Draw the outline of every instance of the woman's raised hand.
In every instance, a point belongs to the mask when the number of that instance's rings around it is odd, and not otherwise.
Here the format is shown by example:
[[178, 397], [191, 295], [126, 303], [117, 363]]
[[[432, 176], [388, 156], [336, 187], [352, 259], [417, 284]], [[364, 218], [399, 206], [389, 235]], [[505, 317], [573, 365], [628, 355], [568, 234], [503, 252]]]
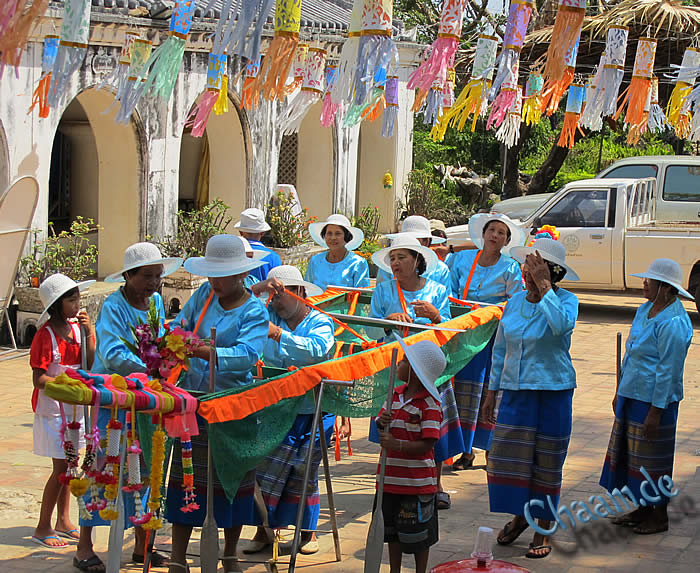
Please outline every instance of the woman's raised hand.
[[251, 286], [251, 290], [256, 297], [260, 297], [263, 293], [268, 293], [271, 298], [283, 292], [285, 288], [284, 284], [278, 278], [269, 278]]
[[439, 312], [436, 307], [432, 304], [421, 300], [410, 302], [410, 304], [414, 309], [417, 317], [427, 318], [433, 323], [437, 323], [441, 322], [441, 317]]

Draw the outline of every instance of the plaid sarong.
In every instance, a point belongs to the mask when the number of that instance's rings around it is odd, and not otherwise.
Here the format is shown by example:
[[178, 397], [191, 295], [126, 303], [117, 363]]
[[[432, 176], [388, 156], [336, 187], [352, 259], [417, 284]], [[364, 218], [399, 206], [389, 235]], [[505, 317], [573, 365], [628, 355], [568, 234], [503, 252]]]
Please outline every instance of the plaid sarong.
[[448, 381], [440, 387], [441, 404], [443, 417], [440, 429], [440, 437], [434, 448], [435, 462], [440, 463], [454, 456], [461, 454], [465, 450], [463, 436], [460, 425], [460, 420], [452, 381]]
[[[268, 512], [269, 527], [283, 527], [295, 523], [298, 505], [302, 495], [304, 472], [310, 442], [313, 414], [300, 414], [296, 418], [293, 426], [283, 441], [258, 467], [257, 477]], [[320, 511], [320, 499], [318, 485], [318, 471], [322, 456], [318, 430], [311, 461], [312, 468], [307, 490], [306, 505], [301, 527], [307, 531], [316, 529]], [[322, 421], [326, 441], [328, 445], [333, 434], [335, 419], [335, 414], [323, 414]]]
[[503, 389], [500, 407], [487, 464], [488, 484], [491, 511], [522, 516], [525, 503], [537, 498], [544, 503], [544, 508], [530, 506], [530, 512], [534, 517], [550, 520], [554, 519], [547, 500], [549, 495], [553, 507], [557, 508], [561, 487], [563, 465], [567, 454], [572, 422], [572, 407], [573, 389], [558, 391], [528, 390], [512, 391]]
[[[642, 427], [652, 404], [629, 398], [618, 397], [615, 418], [599, 484], [610, 492], [616, 488], [620, 489], [626, 485], [635, 496], [637, 500], [641, 499], [640, 486], [647, 478], [640, 472], [643, 467], [654, 483], [647, 487], [647, 492], [657, 491], [656, 485], [662, 476], [672, 477], [675, 448], [675, 439], [678, 409], [678, 402], [671, 403], [663, 412], [656, 439], [650, 440], [642, 437]], [[669, 498], [659, 491], [660, 501], [654, 505], [661, 506], [669, 503]]]

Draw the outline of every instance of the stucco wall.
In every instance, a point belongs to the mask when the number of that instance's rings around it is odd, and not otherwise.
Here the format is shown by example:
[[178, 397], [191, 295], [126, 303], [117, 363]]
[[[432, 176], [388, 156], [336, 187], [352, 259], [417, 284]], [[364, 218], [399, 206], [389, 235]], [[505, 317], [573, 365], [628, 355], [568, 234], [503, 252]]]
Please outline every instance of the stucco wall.
[[307, 207], [310, 214], [318, 217], [323, 221], [333, 210], [334, 181], [334, 152], [333, 129], [323, 127], [320, 123], [320, 116], [322, 109], [322, 104], [319, 100], [309, 111], [300, 128], [298, 136], [297, 183], [297, 190], [302, 206]]

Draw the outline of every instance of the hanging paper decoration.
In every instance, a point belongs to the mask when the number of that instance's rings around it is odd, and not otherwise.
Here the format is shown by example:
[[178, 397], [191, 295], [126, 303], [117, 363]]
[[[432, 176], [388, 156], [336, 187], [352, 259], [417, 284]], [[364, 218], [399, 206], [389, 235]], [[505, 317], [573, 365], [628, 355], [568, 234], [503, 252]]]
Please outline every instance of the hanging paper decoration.
[[130, 51], [133, 44], [139, 37], [138, 32], [127, 31], [124, 42], [122, 46], [118, 65], [112, 73], [99, 84], [98, 89], [102, 89], [106, 86], [112, 87], [115, 91], [114, 103], [120, 102], [126, 93], [128, 82], [130, 59]]
[[387, 72], [384, 68], [380, 68], [373, 79], [373, 86], [367, 98], [359, 103], [353, 103], [348, 106], [344, 117], [343, 126], [347, 128], [353, 127], [364, 120], [374, 121], [383, 111], [386, 106], [385, 91], [385, 84], [387, 80]]
[[49, 4], [49, 0], [34, 0], [28, 10], [25, 11], [27, 0], [9, 1], [0, 9], [0, 78], [6, 65], [18, 68], [22, 54], [27, 44], [30, 32], [32, 28], [44, 14]]
[[384, 112], [381, 135], [387, 138], [393, 137], [395, 130], [396, 123], [398, 115], [398, 104], [399, 82], [398, 76], [392, 75], [387, 78], [385, 94], [386, 108]]
[[372, 122], [376, 120], [384, 111], [386, 107], [385, 85], [389, 78], [387, 78], [381, 83], [375, 85], [372, 89], [372, 94], [369, 101], [363, 106], [360, 115], [360, 120], [366, 120]]
[[120, 102], [120, 108], [115, 117], [115, 121], [118, 123], [128, 124], [132, 114], [144, 91], [145, 76], [147, 72], [147, 63], [152, 52], [152, 42], [141, 39], [136, 39], [130, 49], [130, 60], [129, 69], [127, 77], [127, 84]]
[[307, 45], [307, 52], [302, 73], [302, 80], [301, 91], [288, 106], [283, 123], [284, 134], [297, 133], [303, 120], [312, 106], [320, 99], [324, 89], [324, 74], [327, 51], [317, 46], [309, 48]]
[[575, 141], [575, 136], [583, 107], [586, 90], [584, 85], [576, 83], [569, 86], [564, 121], [562, 130], [557, 146], [562, 147], [573, 148]]
[[444, 113], [439, 121], [436, 136], [440, 142], [443, 138], [448, 125], [455, 127], [461, 132], [468, 118], [473, 114], [471, 130], [475, 130], [476, 122], [481, 112], [482, 104], [486, 102], [490, 87], [490, 80], [492, 76], [496, 59], [496, 53], [498, 45], [498, 39], [494, 36], [483, 34], [478, 37], [475, 52], [474, 61], [469, 81], [460, 94], [449, 111]]
[[[256, 60], [260, 54], [261, 38], [263, 27], [272, 8], [275, 0], [247, 0], [240, 2], [233, 0], [224, 0], [216, 35], [220, 37], [223, 49], [220, 53], [226, 53], [250, 60]], [[237, 13], [233, 6], [236, 2], [240, 6]]]
[[559, 103], [574, 79], [575, 68], [579, 44], [578, 40], [569, 51], [565, 60], [566, 68], [559, 81], [545, 83], [543, 90], [541, 101], [541, 110], [548, 116], [553, 115], [558, 109]]
[[309, 49], [309, 45], [305, 43], [299, 43], [296, 48], [290, 74], [291, 81], [285, 86], [285, 95], [289, 95], [302, 86], [305, 75], [305, 64]]
[[28, 115], [31, 114], [37, 104], [39, 105], [39, 118], [45, 118], [49, 116], [49, 107], [47, 103], [48, 92], [51, 80], [52, 69], [57, 55], [59, 44], [59, 36], [45, 36], [42, 60], [42, 74], [38, 85], [33, 94], [32, 104], [28, 111]]
[[339, 104], [342, 102], [350, 102], [352, 98], [355, 75], [354, 71], [357, 61], [362, 25], [363, 0], [354, 0], [349, 27], [348, 36], [343, 44], [339, 58], [337, 75], [334, 81], [334, 85], [331, 91], [331, 96], [334, 103]]
[[656, 39], [643, 37], [639, 39], [635, 58], [632, 78], [628, 87], [622, 96], [622, 102], [615, 116], [616, 121], [618, 119], [626, 107], [625, 124], [632, 126], [636, 126], [635, 130], [639, 130], [646, 121], [645, 114], [649, 100], [655, 55], [657, 44]]
[[678, 136], [681, 137], [680, 133], [685, 132], [685, 121], [684, 116], [688, 117], [683, 111], [685, 99], [690, 95], [700, 69], [700, 48], [690, 47], [685, 50], [681, 64], [677, 74], [675, 84], [667, 105], [666, 114], [668, 124], [676, 130]]
[[197, 0], [176, 0], [174, 10], [170, 20], [169, 31], [167, 39], [153, 51], [146, 65], [147, 73], [143, 88], [143, 95], [151, 94], [167, 101], [172, 94], [181, 65], [185, 50], [186, 40], [190, 30]]
[[299, 39], [299, 33], [301, 25], [301, 10], [302, 0], [277, 0], [276, 4], [274, 37], [268, 48], [258, 74], [250, 86], [250, 95], [245, 99], [255, 106], [261, 96], [268, 100], [281, 99], [285, 96], [285, 86], [294, 58]]
[[[422, 122], [426, 125], [435, 125], [438, 120], [442, 110], [442, 102], [443, 98], [442, 85], [439, 78], [435, 79], [426, 99], [424, 98], [424, 105], [422, 110], [424, 117]], [[416, 111], [415, 105], [418, 101], [418, 94], [416, 94], [416, 100], [414, 100], [414, 106], [413, 111]], [[421, 111], [420, 107], [417, 111]]]
[[200, 137], [204, 134], [209, 117], [212, 111], [222, 95], [227, 98], [227, 94], [222, 89], [226, 73], [228, 58], [226, 54], [220, 54], [210, 53], [208, 59], [207, 84], [205, 93], [201, 96], [200, 100], [190, 113], [185, 123], [185, 127], [191, 127], [191, 135], [194, 137]]
[[543, 75], [547, 84], [555, 84], [561, 80], [568, 66], [567, 57], [578, 41], [586, 10], [586, 0], [560, 0], [547, 53]]
[[590, 99], [588, 98], [579, 123], [583, 127], [593, 131], [599, 131], [602, 127], [603, 117], [611, 115], [615, 113], [620, 85], [623, 77], [627, 43], [629, 28], [622, 26], [613, 26], [608, 30], [605, 51], [605, 59], [595, 91]]
[[442, 101], [440, 115], [435, 123], [434, 123], [430, 133], [430, 136], [433, 141], [442, 141], [444, 137], [443, 125], [446, 129], [447, 123], [440, 121], [443, 116], [449, 112], [455, 104], [455, 97], [454, 90], [456, 78], [456, 72], [454, 68], [449, 68], [446, 81], [441, 94], [442, 96]]
[[[534, 5], [534, 0], [512, 0], [510, 4], [503, 44], [503, 49], [498, 58], [498, 69], [489, 94], [489, 100], [493, 101], [497, 96], [503, 83], [512, 77], [512, 72], [519, 64], [519, 58]], [[514, 94], [508, 105], [508, 108], [514, 99]]]
[[438, 35], [429, 50], [427, 56], [420, 65], [410, 76], [407, 85], [408, 89], [417, 89], [413, 109], [417, 114], [425, 100], [435, 87], [440, 91], [446, 82], [447, 70], [454, 67], [455, 56], [461, 35], [465, 0], [444, 0], [439, 24]]
[[336, 116], [341, 104], [334, 102], [331, 94], [338, 76], [338, 69], [336, 65], [328, 65], [326, 71], [326, 75], [325, 79], [326, 89], [323, 98], [323, 105], [320, 120], [322, 127], [330, 127], [334, 124]]
[[502, 142], [509, 149], [519, 141], [522, 112], [522, 87], [516, 86], [515, 92], [516, 96], [511, 107], [508, 111], [507, 117], [501, 124], [496, 134], [496, 139]]
[[666, 130], [668, 126], [664, 112], [659, 104], [658, 85], [658, 79], [656, 76], [652, 76], [651, 89], [649, 99], [649, 110], [647, 124], [648, 130], [656, 133], [660, 133]]
[[241, 102], [242, 106], [247, 109], [251, 109], [257, 106], [257, 96], [254, 95], [253, 90], [253, 85], [259, 73], [261, 65], [261, 56], [258, 56], [257, 59], [248, 61], [246, 68], [244, 83], [241, 92], [242, 93]]
[[593, 74], [589, 77], [589, 81], [586, 85], [586, 92], [585, 101], [588, 102], [593, 100], [593, 96], [600, 82], [600, 80], [604, 67], [606, 55], [604, 51], [600, 58], [599, 63], [596, 67]]
[[519, 59], [514, 60], [514, 67], [510, 72], [507, 78], [503, 82], [498, 95], [490, 107], [490, 111], [487, 123], [487, 129], [491, 129], [492, 125], [497, 129], [505, 119], [509, 111], [513, 108], [519, 92], [518, 82], [519, 74]]
[[542, 93], [544, 82], [543, 76], [537, 71], [531, 71], [528, 77], [525, 89], [525, 94], [523, 100], [523, 110], [522, 119], [528, 125], [533, 125], [539, 122], [541, 118], [541, 111]]
[[86, 55], [88, 44], [90, 27], [91, 0], [65, 0], [64, 16], [62, 23], [60, 43], [51, 76], [51, 82], [47, 99], [48, 107], [57, 108], [64, 97], [70, 77], [79, 69]]

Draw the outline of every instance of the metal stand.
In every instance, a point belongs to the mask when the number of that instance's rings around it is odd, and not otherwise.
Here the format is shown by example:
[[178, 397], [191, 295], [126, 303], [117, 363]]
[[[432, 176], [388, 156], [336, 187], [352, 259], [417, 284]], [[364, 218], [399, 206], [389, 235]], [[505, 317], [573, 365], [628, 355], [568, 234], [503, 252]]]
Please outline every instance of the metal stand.
[[4, 304], [8, 301], [3, 301], [3, 317], [7, 324], [11, 342], [11, 347], [2, 349], [0, 352], [0, 361], [8, 360], [28, 355], [30, 351], [26, 350], [20, 350], [17, 346], [7, 306]]

